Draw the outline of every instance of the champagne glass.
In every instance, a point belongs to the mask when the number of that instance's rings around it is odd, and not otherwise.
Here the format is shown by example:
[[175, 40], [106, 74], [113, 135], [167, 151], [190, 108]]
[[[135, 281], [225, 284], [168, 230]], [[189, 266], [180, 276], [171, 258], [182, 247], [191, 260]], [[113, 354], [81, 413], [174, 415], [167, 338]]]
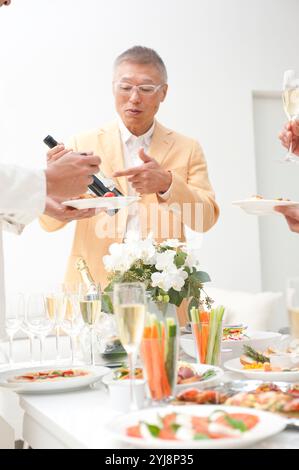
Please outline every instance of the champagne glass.
[[52, 319], [54, 325], [56, 338], [56, 362], [60, 361], [60, 352], [59, 343], [60, 329], [66, 314], [68, 305], [67, 301], [67, 297], [62, 285], [56, 287], [45, 295], [45, 298], [47, 313], [50, 319]]
[[299, 338], [299, 278], [291, 278], [287, 280], [286, 303], [288, 311], [289, 319], [290, 333], [292, 338]]
[[135, 365], [136, 355], [142, 339], [143, 332], [145, 321], [145, 307], [146, 303], [145, 294], [145, 286], [141, 283], [124, 283], [120, 284], [115, 284], [113, 291], [113, 304], [120, 340], [128, 355], [129, 360], [130, 378], [130, 407], [131, 411], [138, 409], [135, 398], [134, 384], [135, 378]]
[[71, 352], [71, 360], [72, 366], [75, 362], [75, 355], [76, 339], [80, 333], [83, 327], [83, 321], [80, 310], [79, 295], [72, 294], [72, 295], [67, 296], [68, 303], [67, 306], [67, 311], [64, 319], [62, 325], [62, 329], [68, 334], [70, 338]]
[[[299, 119], [299, 79], [296, 79], [294, 70], [288, 70], [284, 73], [283, 86], [283, 102], [284, 110], [288, 118], [289, 122], [291, 122]], [[288, 162], [299, 163], [299, 157], [294, 154], [292, 150], [292, 140], [289, 146], [288, 152], [282, 160], [282, 162]]]
[[93, 283], [92, 288], [86, 284], [80, 284], [79, 291], [79, 304], [80, 310], [84, 323], [88, 326], [89, 330], [90, 340], [90, 345], [91, 363], [94, 367], [95, 363], [94, 348], [94, 328], [96, 323], [100, 317], [101, 313], [101, 289], [99, 284]]
[[25, 299], [23, 294], [19, 293], [9, 293], [6, 297], [6, 307], [5, 326], [6, 332], [9, 338], [9, 364], [11, 365], [13, 362], [13, 341], [14, 337], [17, 332], [21, 327], [23, 320], [25, 312]]
[[49, 316], [47, 310], [46, 302], [43, 294], [31, 294], [28, 299], [27, 306], [27, 323], [30, 330], [39, 338], [40, 342], [40, 362], [43, 363], [44, 359], [44, 345], [46, 336], [49, 334], [53, 327], [53, 320]]

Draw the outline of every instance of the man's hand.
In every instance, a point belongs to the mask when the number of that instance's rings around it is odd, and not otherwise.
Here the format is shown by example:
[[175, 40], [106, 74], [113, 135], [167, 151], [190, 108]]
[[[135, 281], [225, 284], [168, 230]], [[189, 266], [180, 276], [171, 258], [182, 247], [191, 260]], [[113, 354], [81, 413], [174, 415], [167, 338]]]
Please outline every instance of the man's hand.
[[276, 206], [275, 209], [278, 212], [284, 215], [291, 231], [298, 233], [299, 233], [299, 209], [298, 207], [284, 206]]
[[83, 209], [79, 210], [61, 204], [62, 201], [61, 198], [53, 198], [47, 197], [46, 202], [46, 207], [44, 213], [49, 216], [63, 222], [69, 222], [73, 220], [79, 220], [95, 216], [95, 209]]
[[65, 149], [63, 145], [58, 145], [47, 153], [48, 166], [45, 172], [47, 181], [47, 196], [54, 197], [52, 196], [72, 197], [85, 193], [88, 187], [93, 181], [92, 175], [98, 172], [101, 159], [90, 152], [84, 155]]
[[299, 122], [298, 120], [296, 121], [290, 122], [285, 125], [282, 131], [279, 135], [279, 138], [283, 146], [289, 149], [291, 143], [292, 141], [292, 153], [297, 154], [295, 155], [299, 156]]
[[166, 192], [169, 188], [172, 181], [172, 177], [170, 172], [163, 169], [161, 167], [154, 158], [152, 158], [145, 154], [144, 150], [143, 148], [139, 150], [139, 156], [144, 163], [142, 165], [128, 169], [124, 171], [119, 171], [113, 174], [113, 177], [129, 176], [128, 180], [136, 191], [141, 194], [162, 193]]

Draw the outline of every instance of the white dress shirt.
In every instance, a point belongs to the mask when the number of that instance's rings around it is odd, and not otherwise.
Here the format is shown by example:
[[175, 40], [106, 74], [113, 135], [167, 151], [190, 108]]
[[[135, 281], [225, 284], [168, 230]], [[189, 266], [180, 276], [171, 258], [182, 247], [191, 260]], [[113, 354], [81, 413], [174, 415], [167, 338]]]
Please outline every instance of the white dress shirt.
[[[123, 147], [124, 165], [125, 169], [126, 169], [142, 165], [143, 163], [139, 156], [139, 151], [142, 147], [147, 155], [151, 143], [155, 125], [155, 121], [149, 130], [144, 134], [138, 137], [132, 134], [125, 126], [121, 120], [119, 120], [119, 128]], [[141, 235], [140, 219], [139, 212], [138, 203], [134, 203], [129, 206], [128, 211], [128, 216], [126, 230], [126, 234], [129, 232], [133, 232], [140, 237]], [[159, 193], [160, 197], [165, 200], [169, 198], [171, 190], [171, 186], [165, 193]], [[130, 183], [128, 183], [128, 195], [136, 195], [137, 193]], [[154, 155], [148, 155], [154, 158]]]
[[43, 213], [45, 207], [46, 197], [46, 179], [44, 170], [30, 170], [10, 165], [0, 164], [0, 186], [1, 190], [0, 195], [0, 338], [4, 336], [5, 332], [4, 323], [5, 325], [5, 306], [4, 283], [4, 264], [2, 240], [2, 230], [4, 229], [19, 234], [23, 231], [24, 226]]

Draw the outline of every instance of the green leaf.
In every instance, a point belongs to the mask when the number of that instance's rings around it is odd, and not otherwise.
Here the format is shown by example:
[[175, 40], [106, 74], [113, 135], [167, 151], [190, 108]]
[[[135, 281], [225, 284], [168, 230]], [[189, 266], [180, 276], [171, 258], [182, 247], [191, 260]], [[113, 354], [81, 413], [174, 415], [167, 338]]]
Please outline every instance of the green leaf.
[[182, 267], [185, 263], [186, 257], [187, 259], [187, 254], [183, 252], [179, 251], [178, 251], [174, 257], [174, 263], [178, 269], [179, 268]]
[[200, 380], [207, 380], [207, 379], [216, 375], [216, 371], [213, 369], [208, 369], [207, 371], [203, 373]]
[[224, 418], [227, 422], [232, 428], [240, 430], [242, 432], [244, 432], [248, 430], [248, 428], [243, 421], [232, 418], [227, 414], [225, 414]]
[[211, 279], [208, 273], [201, 271], [197, 271], [192, 274], [193, 278], [194, 277], [200, 282], [202, 283], [206, 282], [210, 282], [211, 280]]
[[182, 302], [184, 298], [184, 297], [181, 292], [179, 292], [171, 288], [168, 293], [168, 294], [170, 298], [170, 302], [178, 307], [179, 307]]
[[200, 440], [209, 439], [211, 438], [207, 435], [202, 433], [196, 433], [193, 438], [193, 440]]
[[160, 433], [161, 429], [159, 426], [150, 424], [145, 422], [142, 424], [145, 424], [148, 430], [153, 437], [158, 437], [159, 433]]
[[170, 426], [170, 427], [173, 431], [175, 434], [177, 431], [181, 426], [181, 425], [174, 423], [173, 422]]
[[108, 294], [104, 294], [103, 292], [102, 297], [102, 304], [101, 308], [103, 312], [108, 313], [114, 313], [112, 301], [111, 296]]

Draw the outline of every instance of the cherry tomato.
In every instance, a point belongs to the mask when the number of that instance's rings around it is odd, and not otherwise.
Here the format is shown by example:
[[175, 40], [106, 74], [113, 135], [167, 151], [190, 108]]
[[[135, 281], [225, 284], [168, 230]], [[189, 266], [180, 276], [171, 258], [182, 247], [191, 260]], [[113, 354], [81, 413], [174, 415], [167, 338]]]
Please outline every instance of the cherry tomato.
[[104, 195], [104, 197], [115, 197], [115, 194], [112, 192], [106, 192]]

